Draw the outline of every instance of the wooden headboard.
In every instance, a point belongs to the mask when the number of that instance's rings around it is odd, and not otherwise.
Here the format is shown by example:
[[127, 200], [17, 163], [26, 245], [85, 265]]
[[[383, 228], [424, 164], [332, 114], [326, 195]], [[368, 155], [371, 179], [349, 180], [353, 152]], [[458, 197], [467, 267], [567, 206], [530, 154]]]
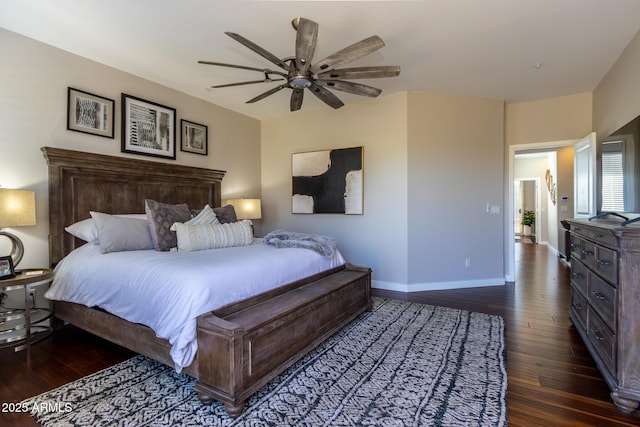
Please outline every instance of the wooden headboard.
[[206, 204], [216, 208], [221, 202], [221, 184], [225, 171], [215, 170], [128, 158], [95, 154], [49, 147], [42, 147], [43, 154], [48, 163], [49, 187], [49, 210], [50, 224], [49, 239], [51, 264], [55, 266], [66, 254], [85, 243], [65, 232], [65, 227], [90, 216], [89, 211], [95, 211], [115, 214], [134, 213], [145, 213], [144, 200], [148, 198], [164, 203], [187, 203], [191, 208], [200, 209]]

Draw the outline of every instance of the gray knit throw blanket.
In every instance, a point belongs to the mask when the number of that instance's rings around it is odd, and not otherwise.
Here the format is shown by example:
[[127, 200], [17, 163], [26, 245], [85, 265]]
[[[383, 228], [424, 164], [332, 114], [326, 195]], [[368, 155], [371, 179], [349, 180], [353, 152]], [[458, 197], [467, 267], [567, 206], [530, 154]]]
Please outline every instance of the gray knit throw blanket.
[[264, 236], [264, 242], [269, 245], [279, 248], [303, 248], [312, 250], [327, 258], [331, 258], [334, 254], [337, 246], [335, 239], [325, 236], [293, 232], [280, 229], [271, 232]]

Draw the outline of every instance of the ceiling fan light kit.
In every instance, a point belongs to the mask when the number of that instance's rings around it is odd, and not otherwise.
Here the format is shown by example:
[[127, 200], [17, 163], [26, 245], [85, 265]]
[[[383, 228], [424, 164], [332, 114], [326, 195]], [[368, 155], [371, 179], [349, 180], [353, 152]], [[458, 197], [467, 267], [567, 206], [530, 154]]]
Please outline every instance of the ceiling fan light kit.
[[239, 82], [212, 86], [212, 88], [219, 88], [282, 81], [287, 81], [247, 101], [247, 103], [257, 102], [286, 88], [292, 89], [290, 104], [290, 110], [295, 111], [301, 109], [305, 88], [326, 104], [335, 109], [345, 105], [329, 88], [361, 96], [376, 97], [382, 92], [377, 88], [344, 80], [394, 77], [400, 74], [400, 66], [375, 66], [338, 69], [385, 46], [384, 41], [379, 37], [374, 35], [344, 48], [314, 64], [312, 62], [316, 47], [318, 32], [318, 24], [310, 20], [299, 17], [292, 20], [292, 25], [296, 31], [295, 56], [281, 59], [241, 35], [231, 32], [225, 32], [227, 35], [279, 67], [285, 71], [208, 61], [197, 61], [202, 64], [257, 71], [264, 74], [264, 79]]

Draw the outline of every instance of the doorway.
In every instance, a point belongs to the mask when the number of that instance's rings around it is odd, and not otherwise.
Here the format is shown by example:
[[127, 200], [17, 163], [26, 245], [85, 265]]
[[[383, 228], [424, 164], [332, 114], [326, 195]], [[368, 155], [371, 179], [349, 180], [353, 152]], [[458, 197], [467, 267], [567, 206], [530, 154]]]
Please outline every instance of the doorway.
[[514, 233], [516, 242], [528, 244], [537, 242], [537, 233], [539, 228], [536, 223], [538, 219], [539, 205], [539, 179], [535, 178], [533, 179], [516, 179], [514, 182]]
[[[506, 198], [508, 208], [505, 211], [507, 218], [505, 225], [505, 282], [516, 282], [516, 262], [515, 258], [516, 240], [516, 210], [515, 206], [516, 190], [515, 184], [516, 179], [523, 180], [538, 178], [537, 191], [540, 195], [544, 192], [545, 200], [547, 199], [548, 184], [545, 184], [546, 180], [545, 171], [541, 174], [529, 172], [516, 173], [516, 157], [539, 155], [542, 152], [556, 151], [568, 147], [573, 147], [579, 140], [568, 140], [564, 141], [553, 141], [542, 143], [534, 143], [509, 146], [508, 163], [508, 182]], [[550, 218], [548, 210], [541, 206], [540, 198], [538, 198], [536, 208], [538, 212], [543, 209], [542, 215], [537, 213], [535, 231], [536, 235], [536, 243], [543, 244], [549, 240], [549, 231], [557, 235], [557, 227], [548, 227], [549, 223], [557, 223], [558, 217]], [[567, 190], [559, 194], [557, 206], [552, 207], [558, 211], [562, 211], [567, 203], [573, 203], [573, 185], [571, 191]], [[560, 200], [565, 194], [570, 197], [567, 202]], [[541, 218], [545, 218], [545, 228], [540, 225]], [[569, 209], [573, 212], [573, 206]], [[547, 229], [544, 233], [543, 228]]]
[[[559, 223], [563, 216], [578, 217], [583, 216], [576, 207], [586, 204], [589, 215], [595, 214], [595, 184], [594, 186], [596, 164], [595, 147], [595, 131], [580, 140], [571, 140], [511, 145], [508, 148], [508, 178], [505, 190], [505, 195], [507, 202], [506, 206], [513, 207], [515, 196], [513, 183], [515, 179], [514, 171], [516, 154], [531, 150], [541, 151], [571, 147], [572, 152], [571, 156], [574, 157], [574, 152], [583, 152], [584, 162], [574, 162], [572, 174], [575, 188], [557, 193], [555, 198], [558, 206], [557, 210], [560, 215], [555, 221]], [[515, 260], [514, 209], [510, 208], [505, 210], [507, 216], [504, 230], [505, 234], [505, 282], [515, 282], [515, 273], [516, 269]], [[550, 230], [557, 233], [559, 229], [556, 223]]]

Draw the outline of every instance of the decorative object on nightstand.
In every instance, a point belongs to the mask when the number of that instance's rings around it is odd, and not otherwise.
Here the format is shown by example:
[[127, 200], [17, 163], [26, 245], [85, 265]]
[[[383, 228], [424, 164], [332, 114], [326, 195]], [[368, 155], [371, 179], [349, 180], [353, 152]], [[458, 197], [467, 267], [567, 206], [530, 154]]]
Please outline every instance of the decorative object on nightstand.
[[[262, 218], [261, 209], [261, 199], [251, 199], [240, 198], [236, 199], [230, 199], [225, 201], [224, 205], [231, 205], [233, 206], [238, 220], [254, 220]], [[255, 236], [255, 230], [253, 224], [251, 226]]]
[[30, 359], [30, 346], [48, 337], [53, 329], [48, 325], [41, 324], [50, 319], [53, 313], [49, 302], [43, 295], [48, 288], [53, 278], [53, 272], [49, 269], [25, 269], [20, 275], [0, 281], [0, 348], [13, 347], [15, 351], [26, 350], [28, 363]]
[[261, 219], [261, 199], [251, 199], [240, 198], [236, 199], [230, 199], [225, 201], [224, 205], [233, 205], [235, 210], [237, 219], [240, 220], [249, 219], [247, 220]]
[[[35, 198], [35, 193], [32, 191], [0, 188], [0, 229], [6, 227], [10, 227], [29, 226], [36, 225]], [[13, 234], [0, 230], [0, 235], [7, 237], [11, 242], [11, 251], [10, 255], [13, 262], [13, 268], [16, 268], [23, 256], [24, 252], [24, 247], [22, 242], [18, 237]]]

